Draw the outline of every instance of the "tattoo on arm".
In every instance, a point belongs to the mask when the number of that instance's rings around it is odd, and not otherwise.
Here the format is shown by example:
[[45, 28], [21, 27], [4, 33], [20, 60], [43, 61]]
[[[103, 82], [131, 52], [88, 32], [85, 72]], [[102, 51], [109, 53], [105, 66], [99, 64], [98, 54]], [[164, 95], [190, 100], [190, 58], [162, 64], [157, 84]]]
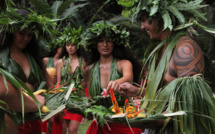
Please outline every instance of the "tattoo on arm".
[[195, 41], [194, 41], [188, 37], [182, 37], [178, 42], [173, 54], [173, 62], [177, 76], [177, 77], [190, 76], [191, 76], [198, 73], [203, 73], [204, 69], [204, 61], [201, 50], [198, 45], [197, 45]]

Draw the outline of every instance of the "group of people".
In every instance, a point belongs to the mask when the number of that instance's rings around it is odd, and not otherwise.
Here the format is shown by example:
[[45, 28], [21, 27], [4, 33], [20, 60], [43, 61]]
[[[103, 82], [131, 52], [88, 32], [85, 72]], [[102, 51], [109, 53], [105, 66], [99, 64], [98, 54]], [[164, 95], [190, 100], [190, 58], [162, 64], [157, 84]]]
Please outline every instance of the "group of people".
[[[4, 31], [4, 39], [2, 35], [0, 50], [1, 57], [0, 62], [2, 67], [9, 72], [20, 79], [31, 89], [35, 91], [39, 83], [45, 80], [47, 83], [46, 88], [51, 89], [57, 84], [68, 84], [73, 79], [72, 74], [78, 70], [83, 78], [81, 85], [87, 91], [88, 97], [93, 98], [102, 93], [104, 88], [108, 94], [111, 89], [120, 96], [132, 97], [145, 96], [145, 100], [153, 98], [149, 94], [150, 91], [157, 91], [162, 87], [167, 85], [176, 79], [200, 74], [204, 75], [204, 59], [200, 48], [193, 38], [191, 37], [189, 32], [184, 29], [178, 32], [173, 31], [172, 26], [167, 26], [165, 22], [158, 11], [166, 10], [158, 6], [159, 10], [152, 15], [149, 9], [149, 5], [139, 4], [144, 7], [138, 7], [139, 0], [133, 3], [132, 11], [136, 11], [134, 16], [141, 21], [141, 29], [147, 32], [151, 40], [157, 40], [161, 42], [152, 52], [157, 52], [152, 54], [151, 62], [147, 63], [148, 67], [146, 72], [141, 73], [143, 63], [140, 62], [128, 48], [129, 34], [125, 29], [121, 29], [111, 24], [105, 23], [98, 23], [87, 29], [81, 37], [79, 30], [73, 29], [65, 29], [68, 35], [63, 34], [63, 46], [55, 49], [55, 54], [50, 57], [40, 58], [38, 46], [34, 33], [28, 27], [11, 33]], [[117, 133], [132, 133], [139, 134], [144, 131], [145, 134], [158, 133], [174, 133], [173, 127], [175, 120], [159, 120], [143, 124], [139, 123], [133, 124], [131, 132], [130, 127], [125, 124], [114, 123], [112, 122], [102, 127], [97, 124], [95, 119], [87, 131], [88, 134]], [[61, 120], [58, 116], [49, 121], [49, 133], [57, 133], [54, 129], [58, 128], [62, 133], [66, 133], [67, 129], [69, 134], [77, 134], [79, 126], [83, 118], [82, 116], [65, 110], [62, 118], [62, 123], [55, 124], [55, 120]], [[21, 98], [20, 91], [14, 88], [12, 84], [8, 82], [6, 86], [2, 75], [1, 78], [1, 86], [0, 99], [6, 102], [10, 111], [21, 111]], [[41, 133], [46, 126], [39, 120], [28, 122], [19, 126], [15, 125], [7, 116], [4, 117], [7, 123], [6, 134], [17, 133]], [[24, 96], [25, 112], [35, 112], [39, 108], [31, 97]], [[133, 82], [137, 83], [143, 80], [138, 80], [145, 77], [140, 77], [140, 74], [147, 74], [148, 81], [146, 87], [137, 86], [133, 85]], [[57, 70], [53, 82], [44, 68], [53, 67]], [[215, 124], [213, 121], [206, 125], [195, 122], [196, 126], [209, 127], [210, 133], [214, 133]], [[39, 95], [35, 96], [42, 106], [46, 103], [44, 97]], [[29, 13], [24, 10], [17, 10], [17, 12], [26, 18]], [[212, 100], [214, 107], [215, 101], [213, 94], [209, 94]], [[184, 129], [179, 129], [178, 133], [186, 131], [184, 126]], [[162, 129], [163, 125], [171, 129]], [[87, 50], [82, 53], [82, 46]], [[204, 114], [208, 116], [212, 116], [206, 112]], [[73, 34], [68, 34], [68, 31], [72, 31]], [[174, 26], [179, 23], [171, 24]], [[158, 75], [160, 71], [162, 75]], [[167, 112], [164, 109], [163, 113]], [[139, 8], [142, 10], [136, 10]]]

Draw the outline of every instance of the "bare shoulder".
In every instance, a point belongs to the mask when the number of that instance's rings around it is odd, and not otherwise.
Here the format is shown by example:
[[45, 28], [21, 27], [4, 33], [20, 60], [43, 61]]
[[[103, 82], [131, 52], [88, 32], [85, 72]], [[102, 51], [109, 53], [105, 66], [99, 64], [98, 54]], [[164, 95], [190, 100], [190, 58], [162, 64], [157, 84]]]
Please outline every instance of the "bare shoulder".
[[45, 62], [47, 62], [49, 58], [50, 57], [44, 57], [43, 60]]
[[190, 76], [195, 75], [193, 74], [202, 73], [203, 75], [204, 67], [204, 61], [202, 53], [200, 48], [196, 42], [194, 40], [187, 36], [182, 36], [178, 41], [176, 45], [176, 47], [173, 53], [172, 59], [174, 68], [175, 68], [177, 75], [177, 77]]
[[124, 69], [127, 73], [128, 70], [132, 71], [133, 67], [132, 68], [132, 63], [128, 60], [117, 60], [117, 64], [119, 72], [121, 72], [122, 73]]
[[131, 65], [131, 62], [128, 60], [117, 60], [117, 65], [121, 65], [122, 66], [127, 65]]
[[61, 64], [59, 65], [63, 64], [63, 59], [59, 59], [57, 62], [57, 64]]

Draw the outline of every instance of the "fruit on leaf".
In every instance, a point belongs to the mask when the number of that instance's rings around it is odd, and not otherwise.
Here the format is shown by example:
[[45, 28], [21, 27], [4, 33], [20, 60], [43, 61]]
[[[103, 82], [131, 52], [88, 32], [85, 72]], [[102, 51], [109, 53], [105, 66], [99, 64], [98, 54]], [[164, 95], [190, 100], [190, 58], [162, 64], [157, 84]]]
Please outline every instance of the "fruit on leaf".
[[140, 113], [136, 116], [139, 117], [146, 118], [146, 114], [144, 113]]
[[32, 94], [37, 95], [43, 95], [48, 91], [45, 89], [41, 89], [36, 91]]
[[46, 106], [42, 106], [41, 110], [43, 114], [44, 113], [45, 113], [49, 112], [49, 108]]

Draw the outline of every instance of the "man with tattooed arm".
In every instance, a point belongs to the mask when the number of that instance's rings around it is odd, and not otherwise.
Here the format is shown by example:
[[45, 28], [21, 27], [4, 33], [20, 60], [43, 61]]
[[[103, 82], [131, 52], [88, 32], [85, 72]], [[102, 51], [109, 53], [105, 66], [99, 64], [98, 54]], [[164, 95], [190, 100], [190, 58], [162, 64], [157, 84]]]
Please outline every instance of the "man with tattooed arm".
[[[195, 113], [200, 113], [209, 117], [214, 118], [214, 115], [209, 112], [214, 112], [215, 100], [209, 86], [198, 86], [201, 85], [208, 85], [202, 80], [204, 73], [204, 69], [205, 65], [203, 55], [201, 50], [197, 43], [194, 40], [193, 32], [197, 32], [193, 29], [193, 25], [202, 26], [197, 22], [200, 16], [196, 16], [195, 13], [203, 14], [198, 9], [204, 6], [200, 4], [202, 2], [196, 1], [185, 2], [179, 1], [175, 2], [161, 1], [157, 2], [148, 0], [144, 1], [139, 0], [135, 1], [129, 0], [132, 4], [128, 6], [129, 4], [122, 0], [118, 0], [120, 5], [125, 6], [125, 10], [130, 13], [132, 18], [141, 21], [141, 29], [146, 31], [151, 40], [158, 40], [160, 42], [151, 53], [147, 59], [148, 69], [147, 80], [148, 80], [146, 88], [138, 87], [126, 82], [121, 84], [120, 85], [119, 93], [124, 96], [132, 97], [139, 96], [145, 96], [143, 103], [146, 113], [155, 114], [157, 113], [158, 109], [151, 107], [153, 103], [165, 103], [165, 106], [158, 110], [164, 113], [169, 113], [176, 112], [180, 110], [186, 111], [193, 111], [192, 115], [188, 115], [181, 118], [177, 117], [171, 120], [159, 120], [146, 123], [136, 122], [138, 123], [129, 124], [134, 127], [139, 127], [145, 130], [145, 134], [154, 134], [163, 133], [167, 134], [178, 133], [194, 133], [192, 134], [200, 133], [201, 129], [205, 129], [202, 132], [214, 133], [215, 122], [209, 121], [204, 117], [201, 117]], [[168, 89], [172, 91], [169, 96], [166, 103], [161, 100], [157, 99], [159, 95], [161, 95], [163, 90], [167, 91], [166, 88], [169, 85], [173, 83], [178, 83]], [[185, 6], [195, 7], [192, 9], [181, 10], [182, 6], [187, 7]], [[211, 102], [210, 104], [205, 101], [205, 97], [209, 97]], [[178, 10], [179, 14], [174, 14], [173, 8]], [[202, 123], [202, 120], [207, 120], [207, 122]], [[170, 102], [175, 100], [175, 103]], [[196, 12], [192, 12], [194, 9]], [[207, 96], [203, 95], [207, 93]], [[202, 100], [202, 103], [198, 102]], [[176, 5], [180, 4], [180, 6]], [[184, 80], [184, 82], [180, 81]]]

